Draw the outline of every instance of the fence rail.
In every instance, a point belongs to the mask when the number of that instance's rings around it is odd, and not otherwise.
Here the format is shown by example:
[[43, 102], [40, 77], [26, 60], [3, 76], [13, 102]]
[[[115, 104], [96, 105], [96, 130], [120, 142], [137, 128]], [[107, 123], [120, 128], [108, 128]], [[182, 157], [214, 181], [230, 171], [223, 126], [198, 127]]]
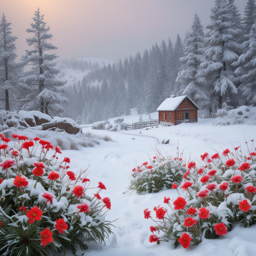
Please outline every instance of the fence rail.
[[146, 121], [131, 123], [133, 124], [126, 124], [126, 130], [143, 129], [141, 128], [150, 127], [157, 126], [159, 123], [158, 119], [156, 120], [151, 120], [146, 122]]

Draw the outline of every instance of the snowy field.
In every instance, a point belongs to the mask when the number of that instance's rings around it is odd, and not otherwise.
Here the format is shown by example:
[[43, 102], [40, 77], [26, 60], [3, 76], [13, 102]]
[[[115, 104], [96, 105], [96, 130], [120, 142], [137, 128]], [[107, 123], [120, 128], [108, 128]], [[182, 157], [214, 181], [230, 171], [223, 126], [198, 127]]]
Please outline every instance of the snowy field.
[[[256, 255], [256, 241], [255, 239], [256, 225], [249, 228], [241, 228], [237, 226], [229, 233], [225, 236], [215, 240], [209, 240], [205, 239], [199, 246], [186, 250], [179, 246], [176, 250], [171, 243], [152, 244], [148, 241], [150, 233], [149, 227], [155, 224], [150, 220], [144, 219], [143, 210], [147, 208], [151, 211], [154, 206], [163, 205], [164, 195], [176, 199], [177, 193], [171, 190], [167, 190], [154, 194], [137, 195], [137, 194], [128, 190], [129, 182], [131, 171], [137, 164], [150, 160], [155, 154], [156, 147], [168, 152], [175, 154], [177, 145], [184, 151], [184, 156], [188, 160], [190, 157], [199, 159], [200, 155], [206, 152], [213, 154], [217, 150], [222, 150], [226, 148], [231, 148], [241, 144], [243, 148], [245, 140], [255, 139], [256, 131], [256, 127], [251, 125], [245, 125], [223, 126], [220, 127], [212, 126], [214, 119], [205, 119], [193, 124], [182, 124], [178, 126], [127, 131], [115, 132], [93, 130], [89, 127], [83, 129], [83, 133], [89, 131], [96, 134], [103, 135], [108, 135], [115, 141], [111, 142], [102, 142], [101, 145], [91, 148], [85, 148], [80, 151], [64, 151], [64, 156], [69, 156], [71, 159], [71, 168], [78, 172], [80, 168], [84, 168], [90, 165], [88, 172], [91, 180], [91, 187], [96, 187], [99, 181], [103, 182], [106, 186], [107, 190], [101, 192], [102, 196], [107, 196], [111, 198], [112, 208], [108, 213], [107, 219], [112, 220], [118, 219], [113, 224], [117, 227], [113, 229], [115, 234], [111, 236], [106, 246], [96, 247], [92, 245], [88, 251], [79, 253], [78, 255], [98, 256], [141, 255], [149, 256], [166, 255], [179, 255], [197, 256], [214, 255], [237, 256]], [[165, 145], [157, 143], [156, 137], [160, 142], [164, 139], [170, 139], [170, 144]]]

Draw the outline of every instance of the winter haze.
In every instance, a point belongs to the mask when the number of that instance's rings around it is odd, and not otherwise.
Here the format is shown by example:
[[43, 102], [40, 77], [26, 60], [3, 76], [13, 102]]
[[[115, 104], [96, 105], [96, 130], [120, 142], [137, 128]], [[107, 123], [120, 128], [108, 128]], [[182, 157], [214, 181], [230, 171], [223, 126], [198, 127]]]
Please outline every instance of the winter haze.
[[[45, 16], [45, 22], [51, 27], [50, 31], [53, 35], [52, 43], [58, 47], [57, 55], [62, 59], [73, 57], [98, 57], [116, 61], [135, 54], [139, 51], [142, 52], [153, 45], [169, 38], [174, 42], [178, 32], [183, 40], [185, 35], [190, 30], [194, 15], [197, 11], [204, 27], [209, 24], [209, 17], [211, 9], [214, 5], [214, 0], [123, 0], [48, 0], [0, 0], [0, 10], [5, 14], [8, 21], [12, 23], [13, 34], [19, 38], [16, 42], [18, 58], [22, 56], [27, 48], [26, 39], [28, 35], [25, 30], [29, 28], [35, 10], [39, 7], [41, 11]], [[234, 0], [242, 14], [246, 1], [240, 0]]]

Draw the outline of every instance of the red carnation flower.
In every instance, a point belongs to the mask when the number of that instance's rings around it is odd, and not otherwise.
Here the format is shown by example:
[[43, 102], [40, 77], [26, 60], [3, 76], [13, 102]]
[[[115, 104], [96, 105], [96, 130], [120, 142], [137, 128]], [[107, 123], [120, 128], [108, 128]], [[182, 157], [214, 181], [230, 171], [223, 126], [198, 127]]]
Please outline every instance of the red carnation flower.
[[230, 154], [230, 150], [228, 149], [227, 149], [223, 151], [223, 155], [226, 156], [228, 155], [229, 152]]
[[38, 177], [43, 175], [44, 174], [44, 170], [43, 169], [39, 167], [35, 167], [32, 172], [33, 175], [38, 176]]
[[2, 227], [2, 222], [0, 220], [0, 227]]
[[170, 200], [170, 198], [168, 198], [164, 197], [164, 203], [168, 204]]
[[197, 220], [196, 220], [191, 217], [187, 217], [189, 218], [186, 218], [184, 222], [184, 226], [188, 227], [192, 227], [193, 225], [197, 223]]
[[152, 233], [156, 231], [158, 228], [159, 227], [156, 227], [150, 226], [150, 230]]
[[14, 180], [13, 184], [17, 187], [23, 187], [21, 186], [25, 187], [29, 184], [28, 183], [25, 177], [22, 177], [17, 175]]
[[43, 212], [36, 206], [35, 206], [29, 210], [26, 214], [26, 215], [29, 219], [29, 223], [31, 224], [35, 222], [33, 221], [37, 221], [41, 220], [41, 219]]
[[219, 154], [217, 153], [216, 153], [210, 157], [212, 158], [210, 159], [218, 159], [219, 158]]
[[7, 169], [13, 166], [15, 162], [15, 160], [6, 160], [6, 161], [0, 164], [0, 166], [1, 166], [3, 170]]
[[149, 162], [145, 162], [141, 165], [147, 165], [148, 163]]
[[212, 183], [213, 184], [209, 184], [205, 187], [209, 190], [212, 191], [215, 189], [216, 189], [216, 184]]
[[177, 188], [177, 184], [175, 183], [173, 183], [172, 188], [172, 189], [176, 189]]
[[103, 189], [101, 190], [106, 190], [106, 189], [105, 185], [101, 182], [99, 182], [98, 188]]
[[54, 148], [52, 144], [49, 143], [45, 145], [44, 148], [48, 151], [50, 150], [48, 149], [53, 149]]
[[69, 177], [70, 180], [76, 180], [76, 178], [74, 172], [70, 171], [67, 171], [66, 173]]
[[66, 157], [65, 156], [63, 162], [70, 163], [70, 158]]
[[13, 149], [12, 154], [14, 157], [18, 157], [19, 156], [19, 152], [14, 150]]
[[256, 193], [256, 188], [252, 186], [247, 186], [246, 189], [247, 192], [250, 193]]
[[209, 191], [207, 190], [202, 190], [204, 191], [200, 191], [198, 194], [197, 192], [197, 196], [201, 198], [209, 196], [208, 195]]
[[21, 211], [22, 211], [26, 212], [27, 210], [25, 206], [22, 206], [18, 209]]
[[202, 174], [203, 172], [203, 168], [200, 168], [197, 172], [198, 174]]
[[33, 146], [34, 146], [34, 142], [32, 141], [27, 141], [22, 144], [22, 148], [23, 148], [29, 151], [29, 148]]
[[150, 165], [146, 167], [148, 168], [146, 169], [150, 169], [154, 168]]
[[209, 175], [204, 175], [206, 176], [201, 177], [200, 181], [203, 183], [205, 183], [209, 181], [210, 177]]
[[247, 199], [242, 200], [244, 201], [239, 202], [239, 209], [245, 212], [248, 212], [250, 210], [251, 206], [248, 202]]
[[236, 175], [232, 177], [231, 180], [232, 182], [237, 184], [241, 182], [243, 179], [241, 175]]
[[80, 185], [76, 185], [78, 186], [75, 186], [73, 190], [73, 194], [77, 196], [78, 197], [85, 195], [84, 194], [84, 188]]
[[36, 137], [32, 140], [37, 141], [41, 140], [39, 139], [41, 138]]
[[67, 228], [68, 230], [68, 226], [67, 223], [63, 220], [65, 219], [58, 219], [56, 220], [55, 229], [61, 234], [63, 234], [64, 233]]
[[175, 210], [179, 210], [181, 209], [183, 210], [185, 208], [186, 204], [187, 203], [185, 199], [181, 197], [179, 197], [172, 203], [174, 204], [174, 208]]
[[149, 241], [150, 243], [155, 242], [157, 242], [159, 239], [159, 237], [155, 234], [151, 235], [150, 234]]
[[86, 203], [81, 204], [83, 205], [78, 205], [77, 208], [79, 209], [79, 213], [85, 212], [89, 213], [90, 211], [89, 205]]
[[182, 248], [186, 248], [184, 249], [188, 248], [190, 245], [190, 243], [192, 239], [186, 232], [184, 233], [183, 233], [181, 237], [178, 239], [179, 243], [184, 247]]
[[144, 218], [146, 219], [151, 218], [151, 217], [150, 213], [152, 212], [148, 211], [148, 208], [144, 210]]
[[235, 162], [233, 158], [231, 159], [230, 159], [226, 161], [226, 165], [229, 167], [231, 167], [235, 165]]
[[4, 149], [8, 148], [8, 145], [4, 144], [1, 144], [0, 147], [0, 151], [1, 149], [6, 150]]
[[218, 172], [215, 170], [210, 170], [208, 173], [209, 176], [213, 176]]
[[201, 158], [204, 162], [205, 159], [208, 155], [207, 151], [206, 154], [205, 152], [202, 156], [201, 154]]
[[222, 191], [226, 191], [224, 190], [228, 189], [228, 183], [227, 182], [223, 182], [223, 183], [219, 185], [219, 189], [221, 189]]
[[100, 200], [101, 198], [99, 194], [98, 193], [93, 195], [95, 196], [95, 197]]
[[239, 145], [238, 147], [233, 148], [236, 150], [240, 149], [239, 148]]
[[184, 179], [187, 179], [187, 177], [190, 173], [189, 169], [183, 176]]
[[1, 133], [0, 132], [0, 137], [1, 139], [4, 138], [3, 134]]
[[84, 178], [82, 181], [82, 183], [89, 182], [91, 180], [87, 178]]
[[238, 168], [240, 171], [244, 171], [248, 169], [250, 169], [250, 164], [246, 162], [244, 163]]
[[36, 167], [45, 168], [45, 166], [43, 162], [35, 162], [34, 165]]
[[195, 162], [191, 161], [192, 162], [188, 163], [188, 167], [189, 169], [194, 168], [195, 168], [196, 164]]
[[179, 188], [183, 188], [185, 190], [189, 190], [187, 189], [193, 185], [193, 183], [191, 182], [186, 182]]
[[227, 227], [223, 224], [225, 223], [219, 223], [215, 225], [214, 228], [215, 231], [217, 235], [222, 235], [222, 236], [227, 234]]
[[103, 203], [105, 204], [106, 208], [110, 210], [111, 208], [111, 203], [109, 198], [107, 197], [106, 197], [102, 199]]
[[55, 148], [56, 153], [62, 154], [62, 153], [59, 147], [57, 145]]
[[139, 169], [138, 168], [137, 172], [141, 172], [143, 170]]
[[57, 180], [59, 177], [59, 173], [52, 171], [51, 171], [48, 176], [48, 179], [53, 180]]
[[4, 179], [0, 178], [0, 184], [4, 181], [2, 180]]
[[24, 140], [28, 140], [28, 137], [23, 135], [19, 135], [21, 136], [18, 136], [18, 139], [19, 141]]
[[251, 152], [250, 155], [252, 156], [256, 156], [256, 152]]
[[47, 200], [46, 202], [48, 202], [49, 201], [52, 205], [53, 199], [53, 195], [50, 194], [45, 192], [42, 196], [43, 197]]
[[165, 214], [166, 214], [167, 210], [166, 212], [162, 206], [161, 208], [157, 209], [156, 212], [156, 217], [159, 219], [163, 219]]
[[195, 208], [191, 207], [187, 210], [187, 214], [190, 215], [194, 215], [197, 211]]
[[11, 140], [12, 139], [3, 137], [2, 140], [3, 141], [7, 143], [9, 143]]
[[137, 169], [135, 168], [133, 168], [132, 171], [133, 172]]
[[204, 219], [209, 218], [210, 214], [210, 211], [204, 207], [202, 207], [201, 209], [200, 207], [198, 214], [201, 219]]
[[12, 136], [14, 139], [18, 138], [19, 135], [17, 134], [12, 134]]
[[50, 228], [46, 228], [45, 230], [40, 232], [41, 238], [41, 243], [43, 246], [47, 246], [47, 244], [52, 242], [54, 241], [52, 237], [52, 233], [53, 234], [49, 229]]

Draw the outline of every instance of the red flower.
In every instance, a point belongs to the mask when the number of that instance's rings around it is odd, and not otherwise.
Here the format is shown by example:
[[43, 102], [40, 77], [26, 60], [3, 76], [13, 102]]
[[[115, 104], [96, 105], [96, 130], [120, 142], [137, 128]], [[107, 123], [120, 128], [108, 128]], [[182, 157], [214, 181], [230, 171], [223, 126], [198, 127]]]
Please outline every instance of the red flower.
[[209, 191], [207, 190], [202, 190], [204, 191], [200, 191], [198, 194], [197, 192], [197, 196], [201, 198], [209, 196], [208, 195]]
[[132, 171], [133, 172], [137, 169], [135, 168], [133, 168]]
[[48, 176], [48, 179], [53, 180], [57, 180], [59, 177], [59, 173], [52, 171], [51, 171]]
[[164, 203], [168, 204], [170, 200], [170, 198], [168, 198], [164, 197]]
[[18, 139], [19, 141], [24, 140], [28, 140], [28, 137], [23, 135], [19, 135], [21, 136], [18, 136]]
[[251, 160], [252, 159], [249, 155], [249, 157], [247, 157], [247, 160]]
[[141, 165], [147, 165], [148, 163], [149, 162], [145, 162]]
[[239, 148], [239, 145], [238, 147], [233, 148], [236, 150], [240, 149]]
[[90, 211], [89, 205], [86, 203], [81, 204], [83, 205], [78, 205], [77, 208], [79, 209], [79, 213], [84, 212], [85, 212], [89, 213]]
[[187, 189], [193, 185], [193, 183], [191, 182], [186, 182], [179, 188], [183, 188], [185, 190], [189, 190]]
[[111, 203], [109, 198], [107, 197], [103, 198], [102, 200], [104, 203], [106, 207], [106, 208], [110, 210], [111, 208]]
[[99, 182], [98, 188], [105, 190], [106, 190], [106, 189], [105, 185], [101, 182]]
[[237, 184], [241, 182], [243, 180], [242, 176], [238, 175], [236, 175], [232, 177], [231, 180], [232, 182]]
[[2, 180], [4, 179], [0, 178], [0, 184], [4, 181]]
[[78, 186], [75, 186], [73, 190], [73, 194], [77, 196], [78, 197], [85, 195], [84, 194], [84, 188], [80, 185], [76, 185]]
[[0, 227], [2, 227], [2, 222], [0, 220]]
[[202, 174], [203, 172], [203, 168], [200, 168], [197, 172], [198, 174]]
[[29, 147], [30, 147], [34, 146], [34, 142], [32, 141], [27, 141], [22, 144], [22, 148], [27, 149], [29, 152]]
[[250, 155], [252, 156], [256, 156], [256, 152], [251, 152]]
[[1, 139], [4, 138], [3, 134], [0, 133], [0, 137]]
[[95, 197], [100, 200], [101, 198], [99, 194], [98, 193], [93, 195], [95, 196]]
[[150, 169], [154, 168], [150, 165], [146, 167], [148, 168], [146, 169]]
[[22, 211], [26, 212], [27, 210], [25, 206], [22, 206], [18, 209], [21, 211]]
[[63, 234], [64, 233], [67, 228], [68, 230], [68, 226], [67, 223], [63, 220], [65, 219], [58, 219], [56, 220], [55, 229], [61, 234]]
[[189, 169], [183, 176], [184, 179], [187, 179], [187, 177], [190, 173]]
[[47, 200], [46, 202], [48, 202], [49, 201], [52, 205], [53, 199], [53, 195], [52, 195], [48, 193], [44, 193], [42, 196]]
[[45, 230], [40, 232], [41, 238], [41, 243], [43, 246], [47, 246], [47, 244], [52, 242], [54, 241], [52, 237], [52, 233], [53, 234], [49, 229], [50, 228], [46, 228]]
[[155, 242], [157, 242], [159, 239], [159, 237], [155, 234], [151, 235], [150, 234], [149, 241], [150, 243]]
[[217, 171], [215, 170], [210, 170], [208, 173], [209, 176], [214, 176], [215, 175]]
[[247, 192], [250, 193], [256, 193], [256, 188], [252, 186], [247, 186], [246, 189]]
[[235, 162], [233, 158], [231, 159], [230, 159], [226, 161], [226, 165], [229, 167], [231, 167], [235, 165]]
[[156, 231], [158, 228], [159, 227], [156, 227], [150, 226], [150, 230], [152, 233]]
[[43, 162], [35, 162], [34, 165], [36, 167], [45, 168], [45, 166]]
[[191, 207], [187, 210], [187, 214], [190, 215], [194, 215], [197, 211], [195, 208]]
[[8, 148], [8, 145], [4, 144], [1, 144], [0, 147], [0, 151], [1, 149], [6, 150], [4, 149]]
[[29, 223], [31, 224], [35, 222], [33, 221], [38, 221], [40, 220], [43, 213], [37, 206], [35, 206], [29, 210], [26, 214], [26, 215], [29, 219]]
[[240, 171], [244, 171], [248, 169], [250, 169], [250, 164], [246, 162], [244, 163], [238, 168]]
[[66, 157], [65, 156], [63, 162], [70, 163], [70, 158]]
[[186, 248], [184, 249], [188, 248], [190, 245], [190, 243], [192, 239], [186, 232], [184, 233], [183, 233], [181, 237], [178, 239], [179, 243], [184, 247], [182, 248]]
[[74, 172], [70, 171], [67, 171], [66, 173], [69, 177], [70, 180], [76, 180], [76, 178]]
[[14, 157], [18, 157], [19, 156], [19, 152], [14, 150], [13, 149], [12, 154]]
[[36, 137], [32, 140], [37, 141], [41, 140], [39, 139], [41, 138]]
[[228, 149], [227, 149], [223, 151], [223, 155], [226, 156], [228, 155], [229, 152], [230, 154], [230, 150]]
[[43, 169], [39, 167], [35, 167], [32, 172], [33, 175], [38, 176], [38, 177], [43, 175], [44, 174], [44, 170]]
[[156, 156], [154, 156], [153, 159], [156, 159]]
[[209, 218], [210, 214], [210, 211], [204, 207], [202, 207], [201, 209], [200, 207], [198, 214], [201, 219], [204, 219]]
[[186, 204], [187, 203], [185, 199], [181, 197], [179, 197], [172, 203], [174, 204], [174, 208], [175, 210], [179, 210], [181, 209], [183, 210], [185, 208]]
[[6, 160], [6, 161], [0, 164], [0, 166], [1, 166], [3, 170], [7, 169], [13, 166], [15, 162], [15, 160]]
[[210, 159], [218, 159], [219, 158], [219, 154], [217, 153], [216, 153], [210, 157], [212, 158]]
[[87, 178], [84, 178], [82, 181], [82, 183], [89, 182], [91, 180]]
[[156, 212], [156, 217], [159, 219], [163, 219], [165, 214], [166, 214], [167, 210], [166, 212], [162, 206], [161, 208], [157, 209]]
[[7, 143], [8, 143], [12, 140], [9, 138], [4, 138], [6, 137], [2, 138], [2, 142], [3, 141]]
[[191, 161], [192, 162], [188, 163], [188, 167], [189, 169], [194, 168], [195, 168], [196, 164], [195, 162]]
[[177, 184], [175, 183], [172, 184], [172, 189], [176, 189], [177, 188]]
[[204, 162], [205, 159], [208, 155], [207, 151], [206, 154], [205, 152], [202, 156], [201, 154], [201, 158]]
[[18, 138], [19, 135], [15, 134], [12, 134], [12, 136], [14, 139]]
[[227, 182], [223, 182], [223, 183], [219, 185], [219, 189], [221, 189], [222, 191], [226, 191], [224, 190], [228, 189], [228, 183]]
[[146, 219], [151, 218], [151, 217], [150, 213], [152, 212], [148, 211], [148, 208], [144, 210], [144, 218]]
[[244, 201], [239, 202], [239, 209], [245, 212], [248, 212], [250, 210], [251, 206], [248, 202], [247, 199], [242, 200]]
[[209, 190], [212, 191], [215, 189], [216, 189], [216, 184], [212, 183], [213, 184], [209, 184], [205, 187]]
[[12, 183], [17, 187], [22, 187], [20, 186], [26, 187], [28, 184], [28, 182], [27, 182], [25, 177], [22, 177], [17, 175], [15, 178], [14, 182]]
[[62, 154], [62, 153], [59, 147], [57, 145], [55, 148], [56, 153]]
[[50, 143], [48, 143], [44, 146], [45, 150], [46, 148], [48, 152], [50, 150], [48, 149], [53, 149], [54, 148], [52, 144]]
[[188, 227], [192, 227], [193, 225], [197, 223], [197, 220], [196, 220], [191, 217], [187, 217], [189, 218], [186, 218], [184, 222], [184, 226]]
[[215, 231], [217, 235], [222, 235], [222, 236], [227, 234], [227, 227], [223, 224], [225, 223], [219, 223], [215, 225], [214, 228]]
[[209, 175], [204, 175], [206, 176], [201, 177], [200, 181], [203, 183], [205, 183], [209, 181], [210, 177]]

